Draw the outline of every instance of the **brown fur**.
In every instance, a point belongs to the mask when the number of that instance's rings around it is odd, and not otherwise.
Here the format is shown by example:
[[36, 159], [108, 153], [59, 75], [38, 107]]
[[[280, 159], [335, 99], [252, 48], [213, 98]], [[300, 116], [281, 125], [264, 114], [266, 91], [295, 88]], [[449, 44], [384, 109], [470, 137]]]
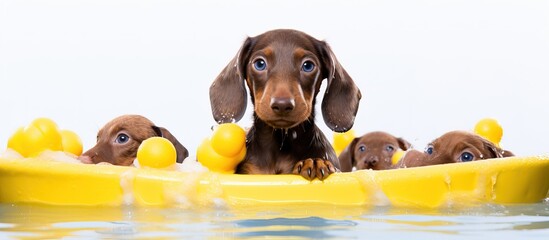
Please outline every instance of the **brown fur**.
[[[97, 141], [96, 145], [81, 155], [79, 158], [83, 163], [107, 163], [126, 166], [132, 165], [137, 153], [138, 148], [141, 142], [151, 137], [159, 136], [168, 139], [175, 146], [177, 154], [177, 162], [181, 164], [188, 155], [188, 151], [169, 131], [164, 128], [155, 126], [149, 119], [139, 115], [123, 115], [112, 120], [99, 130], [97, 137]], [[128, 140], [123, 142], [123, 139]]]
[[494, 158], [498, 158], [514, 156], [512, 152], [505, 150], [503, 150], [491, 142], [476, 134], [464, 131], [452, 131], [445, 134], [431, 142], [423, 153], [416, 150], [408, 151], [403, 157], [397, 167], [414, 167], [441, 164], [474, 161]]
[[[339, 132], [347, 131], [352, 127], [361, 95], [353, 81], [337, 60], [328, 45], [302, 32], [291, 30], [273, 30], [255, 37], [248, 37], [237, 54], [214, 81], [210, 88], [210, 96], [212, 111], [215, 121], [222, 123], [241, 120], [246, 108], [246, 86], [248, 87], [254, 108], [254, 123], [247, 135], [247, 153], [245, 159], [237, 168], [237, 173], [250, 174], [298, 174], [308, 179], [324, 179], [339, 167], [339, 163], [329, 142], [314, 123], [314, 112], [315, 98], [318, 93], [323, 79], [327, 79], [327, 86], [322, 105], [322, 111], [325, 123], [333, 130]], [[306, 71], [306, 67], [314, 65], [311, 71]], [[266, 69], [258, 69], [256, 64]]]
[[368, 169], [379, 170], [384, 170], [393, 168], [392, 159], [393, 154], [399, 149], [406, 151], [411, 146], [409, 142], [401, 138], [396, 137], [388, 133], [377, 131], [368, 133], [360, 137], [354, 139], [342, 152], [339, 156], [339, 159], [341, 167], [341, 171], [346, 172], [351, 172], [353, 167], [356, 167], [356, 170]]

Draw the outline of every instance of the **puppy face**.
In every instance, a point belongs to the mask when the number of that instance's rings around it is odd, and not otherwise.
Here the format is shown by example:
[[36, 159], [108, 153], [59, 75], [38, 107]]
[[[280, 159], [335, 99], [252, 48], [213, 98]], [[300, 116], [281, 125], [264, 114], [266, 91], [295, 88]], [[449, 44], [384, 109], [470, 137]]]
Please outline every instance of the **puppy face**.
[[430, 144], [426, 148], [425, 152], [428, 156], [429, 162], [436, 164], [463, 162], [467, 162], [485, 159], [503, 157], [503, 151], [487, 140], [475, 134], [463, 131], [453, 131], [447, 133], [436, 139]]
[[[312, 40], [303, 35], [289, 34], [283, 39], [280, 34], [264, 34], [257, 40], [258, 44], [253, 47], [246, 68], [248, 75], [246, 82], [251, 92], [255, 112], [258, 117], [274, 128], [291, 128], [305, 121], [310, 116], [313, 109], [313, 101], [320, 83], [321, 63]], [[295, 43], [299, 43], [297, 47]]]
[[212, 111], [215, 120], [219, 123], [233, 122], [241, 119], [246, 109], [247, 99], [246, 85], [249, 89], [255, 116], [271, 127], [279, 129], [286, 129], [294, 127], [305, 121], [313, 122], [314, 118], [313, 106], [322, 81], [327, 80], [326, 90], [323, 98], [321, 107], [324, 121], [329, 128], [337, 132], [345, 132], [353, 126], [361, 95], [360, 91], [352, 79], [338, 61], [331, 49], [326, 42], [318, 40], [302, 32], [288, 29], [278, 29], [263, 33], [255, 37], [248, 37], [234, 58], [222, 71], [210, 86], [210, 99]]
[[510, 156], [514, 156], [511, 152], [500, 149], [491, 142], [475, 134], [463, 131], [451, 131], [432, 141], [426, 148], [424, 154], [417, 151], [407, 153], [403, 158], [399, 164], [400, 167], [412, 167], [461, 162], [467, 162], [493, 158], [498, 158]]
[[138, 148], [141, 142], [151, 137], [160, 136], [164, 137], [171, 141], [174, 145], [176, 149], [178, 157], [177, 162], [182, 162], [184, 158], [188, 156], [188, 152], [166, 129], [155, 126], [150, 120], [142, 116], [136, 115], [123, 115], [112, 120], [99, 130], [97, 137], [97, 142], [95, 146], [84, 153], [78, 158], [85, 163], [98, 163], [105, 162], [110, 164], [127, 166], [131, 165], [136, 157]]
[[[353, 140], [349, 146], [340, 154], [339, 159], [342, 166], [342, 171], [351, 171], [352, 167], [355, 166], [357, 170], [368, 169], [379, 170], [392, 169], [392, 156], [398, 149], [407, 150], [411, 145], [405, 140], [384, 132], [371, 132]], [[343, 162], [350, 162], [351, 166], [347, 166], [343, 167]]]

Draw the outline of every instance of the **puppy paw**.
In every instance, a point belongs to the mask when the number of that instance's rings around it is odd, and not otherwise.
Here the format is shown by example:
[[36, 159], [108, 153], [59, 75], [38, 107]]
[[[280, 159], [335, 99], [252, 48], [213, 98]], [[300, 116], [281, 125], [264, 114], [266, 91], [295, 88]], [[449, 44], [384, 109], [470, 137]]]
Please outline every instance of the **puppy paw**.
[[299, 161], [299, 162], [294, 165], [293, 172], [295, 174], [300, 175], [309, 180], [314, 180], [312, 179], [318, 178], [319, 180], [323, 180], [327, 178], [330, 174], [336, 172], [336, 169], [330, 161], [316, 158], [314, 159], [309, 158], [309, 159]]

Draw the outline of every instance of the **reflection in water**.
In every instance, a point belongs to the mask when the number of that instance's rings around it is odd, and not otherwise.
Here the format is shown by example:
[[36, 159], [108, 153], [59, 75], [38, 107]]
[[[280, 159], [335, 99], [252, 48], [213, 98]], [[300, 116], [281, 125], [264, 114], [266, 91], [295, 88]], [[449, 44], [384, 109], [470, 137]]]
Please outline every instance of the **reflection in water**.
[[545, 239], [549, 233], [549, 201], [537, 204], [503, 206], [491, 204], [473, 207], [452, 207], [437, 209], [425, 209], [378, 207], [343, 207], [320, 205], [294, 206], [244, 207], [231, 209], [219, 208], [156, 208], [120, 207], [57, 207], [53, 206], [0, 204], [0, 238], [38, 239], [49, 238], [107, 238], [122, 239], [145, 238], [180, 239], [197, 238], [243, 238], [248, 239], [268, 237], [275, 238], [334, 239], [383, 238], [427, 239], [436, 237], [462, 239], [484, 239], [488, 238], [511, 239], [525, 238], [534, 239]]
[[307, 218], [285, 218], [261, 219], [239, 220], [235, 222], [237, 227], [248, 229], [248, 231], [238, 234], [239, 237], [259, 237], [263, 236], [292, 237], [299, 237], [319, 239], [336, 237], [338, 235], [330, 235], [326, 231], [343, 230], [358, 225], [354, 221], [348, 220], [332, 220], [316, 217], [309, 217]]

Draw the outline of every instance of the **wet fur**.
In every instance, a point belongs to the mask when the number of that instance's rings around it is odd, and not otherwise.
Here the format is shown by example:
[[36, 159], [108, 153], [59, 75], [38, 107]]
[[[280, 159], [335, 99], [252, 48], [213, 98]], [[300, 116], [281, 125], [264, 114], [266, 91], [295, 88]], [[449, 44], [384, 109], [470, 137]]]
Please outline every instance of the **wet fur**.
[[[175, 146], [177, 154], [177, 162], [181, 164], [188, 155], [188, 150], [166, 129], [155, 125], [148, 119], [139, 115], [123, 115], [112, 120], [103, 126], [98, 132], [96, 145], [82, 154], [79, 158], [83, 163], [109, 163], [115, 165], [127, 166], [132, 165], [137, 153], [138, 148], [141, 142], [151, 137], [163, 137], [169, 140]], [[127, 142], [122, 144], [116, 142], [116, 138], [123, 133], [130, 137]]]
[[[329, 142], [315, 124], [314, 106], [323, 79], [327, 79], [327, 89], [322, 102], [322, 111], [325, 123], [334, 131], [343, 132], [348, 130], [352, 127], [361, 96], [360, 92], [350, 77], [337, 60], [327, 44], [299, 31], [282, 29], [270, 31], [255, 37], [247, 38], [237, 54], [210, 86], [210, 97], [213, 116], [218, 123], [233, 122], [241, 119], [246, 109], [247, 95], [247, 88], [254, 106], [253, 125], [247, 135], [247, 153], [245, 158], [237, 168], [237, 173], [246, 174], [298, 174], [308, 179], [324, 179], [339, 168], [339, 162]], [[253, 67], [257, 59], [266, 61], [267, 70], [259, 71]], [[312, 72], [302, 71], [302, 65], [307, 61], [314, 63], [315, 67]]]
[[346, 172], [351, 172], [354, 166], [358, 170], [368, 169], [379, 170], [384, 170], [393, 168], [392, 159], [393, 154], [400, 149], [404, 151], [408, 150], [411, 145], [409, 142], [402, 138], [397, 137], [385, 132], [378, 131], [365, 134], [363, 136], [356, 138], [343, 150], [339, 156], [339, 159], [341, 167], [341, 171]]
[[404, 155], [398, 164], [398, 167], [415, 167], [442, 164], [463, 162], [460, 158], [464, 152], [470, 153], [473, 157], [472, 161], [482, 160], [486, 159], [508, 157], [515, 155], [511, 152], [500, 148], [491, 142], [476, 134], [464, 131], [451, 131], [432, 141], [426, 148], [432, 148], [432, 154], [415, 150], [411, 150]]

